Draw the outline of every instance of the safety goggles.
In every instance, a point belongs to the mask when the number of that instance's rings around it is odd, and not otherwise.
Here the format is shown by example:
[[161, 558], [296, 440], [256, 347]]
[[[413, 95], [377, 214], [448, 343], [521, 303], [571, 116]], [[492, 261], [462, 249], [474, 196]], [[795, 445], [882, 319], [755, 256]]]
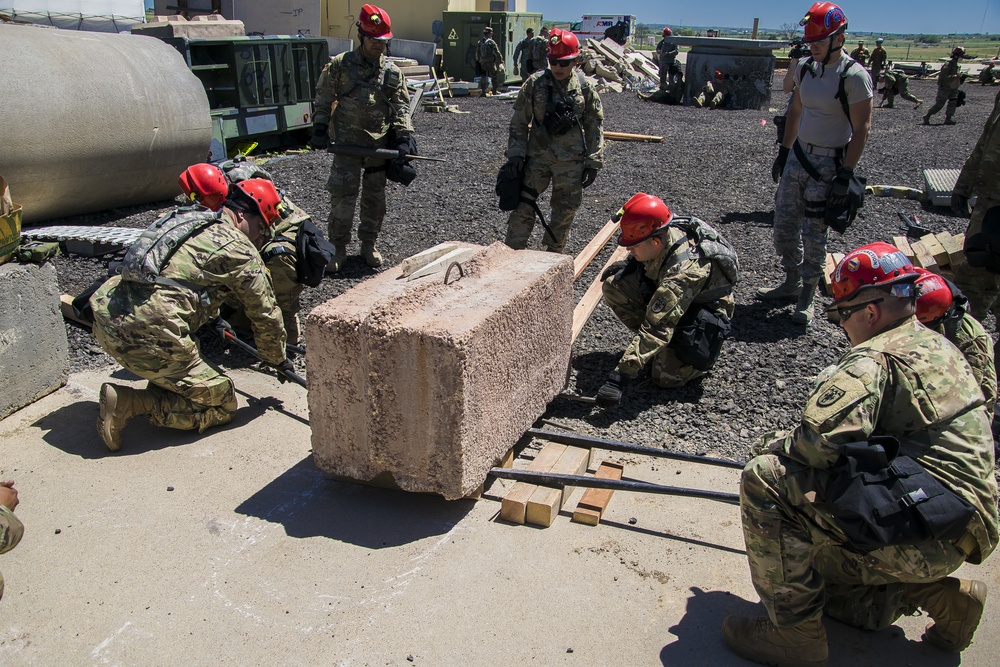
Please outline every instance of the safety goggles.
[[569, 67], [575, 62], [575, 58], [569, 59], [560, 59], [548, 58], [549, 65], [552, 67]]
[[847, 320], [850, 316], [871, 304], [877, 304], [884, 301], [884, 297], [870, 301], [855, 305], [832, 308], [826, 311], [827, 317], [829, 321], [835, 324], [841, 324]]

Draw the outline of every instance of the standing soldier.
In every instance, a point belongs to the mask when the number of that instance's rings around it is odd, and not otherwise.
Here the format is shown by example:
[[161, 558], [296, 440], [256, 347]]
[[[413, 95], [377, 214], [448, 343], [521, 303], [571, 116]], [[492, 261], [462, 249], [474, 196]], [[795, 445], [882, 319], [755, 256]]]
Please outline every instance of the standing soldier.
[[827, 206], [840, 207], [848, 200], [850, 180], [863, 153], [870, 130], [872, 110], [872, 85], [869, 73], [844, 54], [843, 47], [848, 20], [841, 7], [828, 2], [815, 2], [800, 24], [804, 25], [804, 40], [812, 55], [799, 63], [795, 78], [796, 92], [788, 112], [783, 140], [772, 169], [772, 179], [779, 183], [775, 200], [774, 243], [785, 272], [785, 282], [774, 288], [763, 288], [757, 291], [758, 299], [798, 301], [791, 321], [806, 325], [812, 321], [816, 287], [824, 271], [828, 228], [825, 217]]
[[890, 67], [885, 71], [884, 78], [884, 93], [886, 101], [884, 108], [893, 108], [895, 96], [898, 94], [905, 100], [913, 102], [915, 110], [924, 102], [910, 93], [908, 89], [908, 76], [901, 71], [892, 69], [890, 62]]
[[[388, 42], [392, 37], [390, 19], [384, 9], [366, 3], [361, 8], [357, 25], [360, 44], [355, 50], [332, 57], [320, 75], [314, 105], [313, 136], [309, 145], [316, 149], [327, 149], [331, 139], [336, 143], [375, 148], [392, 148], [400, 151], [400, 155], [415, 154], [416, 150], [409, 110], [410, 97], [402, 72], [384, 57]], [[383, 260], [375, 244], [386, 213], [385, 189], [387, 180], [384, 160], [335, 154], [326, 188], [330, 191], [329, 240], [336, 246], [336, 256], [328, 267], [329, 274], [338, 271], [346, 260], [357, 199], [361, 191], [360, 218], [358, 232], [363, 260], [372, 268], [380, 267]]]
[[[538, 196], [552, 183], [550, 224], [544, 235], [543, 243], [548, 251], [561, 252], [567, 243], [575, 214], [582, 202], [582, 190], [592, 184], [603, 163], [603, 112], [600, 98], [595, 88], [574, 68], [580, 52], [578, 38], [571, 32], [553, 28], [549, 39], [548, 60], [551, 69], [536, 72], [523, 85], [516, 99], [509, 129], [506, 170], [523, 176], [523, 189]], [[523, 201], [510, 213], [505, 243], [516, 250], [526, 248], [534, 225], [534, 209]]]
[[535, 37], [531, 45], [531, 53], [530, 57], [533, 70], [538, 71], [548, 68], [548, 63], [547, 58], [550, 29], [544, 26], [539, 30], [539, 35]]
[[669, 27], [664, 27], [661, 40], [657, 45], [656, 50], [658, 61], [660, 90], [665, 92], [674, 81], [674, 75], [675, 69], [679, 76], [679, 69], [675, 63], [679, 51], [676, 45], [671, 41], [672, 31]]
[[483, 30], [483, 37], [479, 40], [476, 51], [476, 59], [485, 73], [480, 77], [480, 89], [484, 97], [490, 94], [487, 90], [492, 83], [492, 94], [498, 94], [501, 83], [501, 75], [504, 65], [499, 47], [492, 38], [493, 28], [487, 25]]
[[863, 41], [859, 41], [857, 48], [850, 53], [850, 57], [860, 64], [863, 68], [865, 66], [869, 53], [865, 48]]
[[520, 74], [523, 83], [530, 75], [534, 71], [530, 63], [530, 59], [532, 47], [531, 45], [534, 38], [534, 32], [533, 28], [526, 28], [526, 37], [517, 44], [513, 56], [513, 74]]
[[946, 105], [945, 115], [944, 125], [955, 125], [954, 114], [958, 105], [959, 89], [963, 81], [959, 60], [965, 56], [965, 49], [961, 46], [956, 46], [953, 51], [947, 63], [943, 66], [938, 74], [938, 90], [934, 105], [930, 107], [923, 117], [923, 125], [929, 125], [931, 117]]
[[883, 37], [876, 38], [876, 47], [871, 53], [869, 61], [869, 67], [872, 80], [873, 86], [877, 87], [880, 76], [887, 63], [887, 53], [882, 45], [884, 41]]
[[738, 263], [735, 252], [718, 232], [697, 218], [675, 216], [660, 198], [639, 192], [630, 199], [619, 212], [620, 226], [619, 245], [628, 248], [630, 259], [611, 265], [602, 275], [604, 300], [622, 322], [636, 335], [596, 397], [597, 403], [605, 408], [620, 405], [625, 385], [638, 379], [645, 370], [660, 388], [680, 387], [708, 373], [718, 357], [723, 341], [732, 332], [730, 323], [735, 307], [733, 288], [738, 279]]
[[215, 319], [225, 298], [232, 296], [239, 300], [250, 318], [262, 361], [292, 371], [285, 357], [285, 334], [280, 313], [258, 251], [267, 239], [278, 214], [279, 195], [269, 180], [251, 179], [239, 183], [218, 214], [202, 207], [179, 208], [154, 222], [125, 255], [122, 272], [106, 281], [90, 299], [94, 317], [93, 333], [102, 347], [126, 369], [150, 382], [144, 390], [108, 383], [101, 385], [98, 432], [109, 449], [116, 452], [122, 445], [121, 431], [132, 417], [146, 414], [154, 425], [202, 432], [211, 427], [230, 422], [238, 407], [233, 383], [202, 358], [194, 334], [199, 328]]

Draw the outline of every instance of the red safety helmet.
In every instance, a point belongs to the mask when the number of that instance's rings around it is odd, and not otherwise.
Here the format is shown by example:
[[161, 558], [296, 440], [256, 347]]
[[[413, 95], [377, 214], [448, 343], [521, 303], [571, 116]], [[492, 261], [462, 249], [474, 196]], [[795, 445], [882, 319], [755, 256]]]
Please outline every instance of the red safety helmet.
[[804, 26], [804, 42], [809, 43], [819, 41], [835, 35], [844, 33], [848, 25], [848, 20], [844, 12], [838, 5], [828, 2], [815, 2], [800, 22], [800, 25]]
[[178, 183], [181, 188], [190, 199], [214, 211], [220, 210], [229, 193], [229, 184], [222, 170], [213, 164], [199, 163], [188, 168], [180, 175]]
[[915, 267], [916, 272], [920, 275], [915, 282], [918, 288], [916, 314], [919, 321], [928, 325], [947, 314], [953, 303], [953, 296], [950, 288], [942, 277], [923, 268]]
[[876, 242], [858, 248], [847, 254], [836, 267], [832, 283], [832, 288], [835, 304], [851, 299], [863, 288], [878, 286], [889, 286], [896, 283], [913, 282], [919, 276], [911, 261], [904, 253], [894, 246], [884, 242]]
[[550, 31], [548, 50], [548, 57], [556, 60], [572, 59], [578, 57], [580, 53], [579, 40], [571, 31], [555, 28]]
[[632, 196], [619, 212], [620, 216], [620, 233], [618, 241], [619, 246], [628, 247], [633, 246], [648, 239], [658, 231], [668, 227], [674, 215], [660, 198], [641, 192]]
[[361, 8], [358, 21], [356, 23], [359, 32], [368, 37], [380, 40], [388, 40], [392, 39], [391, 24], [390, 18], [387, 12], [383, 9], [377, 6], [369, 4], [365, 4]]
[[258, 213], [264, 220], [269, 228], [279, 216], [278, 206], [282, 199], [272, 182], [264, 179], [247, 179], [236, 184], [235, 187], [253, 202]]
[[662, 36], [664, 37], [668, 37], [672, 35], [672, 30], [668, 27], [664, 27], [662, 32]]

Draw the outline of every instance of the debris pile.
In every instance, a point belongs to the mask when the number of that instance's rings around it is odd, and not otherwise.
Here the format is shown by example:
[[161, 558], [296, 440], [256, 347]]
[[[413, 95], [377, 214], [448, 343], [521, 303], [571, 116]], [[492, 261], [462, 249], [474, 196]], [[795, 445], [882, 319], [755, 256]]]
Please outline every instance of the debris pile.
[[630, 46], [622, 46], [609, 38], [599, 40], [591, 39], [586, 40], [586, 47], [581, 50], [582, 71], [596, 84], [598, 92], [621, 92], [625, 90], [641, 90], [658, 87], [658, 68], [646, 54], [636, 51]]

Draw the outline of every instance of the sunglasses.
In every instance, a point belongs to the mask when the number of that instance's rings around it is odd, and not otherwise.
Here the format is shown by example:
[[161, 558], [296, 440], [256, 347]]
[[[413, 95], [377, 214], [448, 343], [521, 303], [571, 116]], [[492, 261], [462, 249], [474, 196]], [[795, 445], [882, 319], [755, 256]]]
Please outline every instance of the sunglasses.
[[572, 65], [575, 61], [575, 59], [561, 60], [560, 59], [548, 58], [548, 61], [551, 67], [568, 67]]
[[884, 301], [884, 297], [870, 301], [854, 305], [835, 308], [826, 311], [827, 315], [829, 321], [835, 324], [841, 324], [847, 320], [850, 316], [870, 305], [880, 303]]

